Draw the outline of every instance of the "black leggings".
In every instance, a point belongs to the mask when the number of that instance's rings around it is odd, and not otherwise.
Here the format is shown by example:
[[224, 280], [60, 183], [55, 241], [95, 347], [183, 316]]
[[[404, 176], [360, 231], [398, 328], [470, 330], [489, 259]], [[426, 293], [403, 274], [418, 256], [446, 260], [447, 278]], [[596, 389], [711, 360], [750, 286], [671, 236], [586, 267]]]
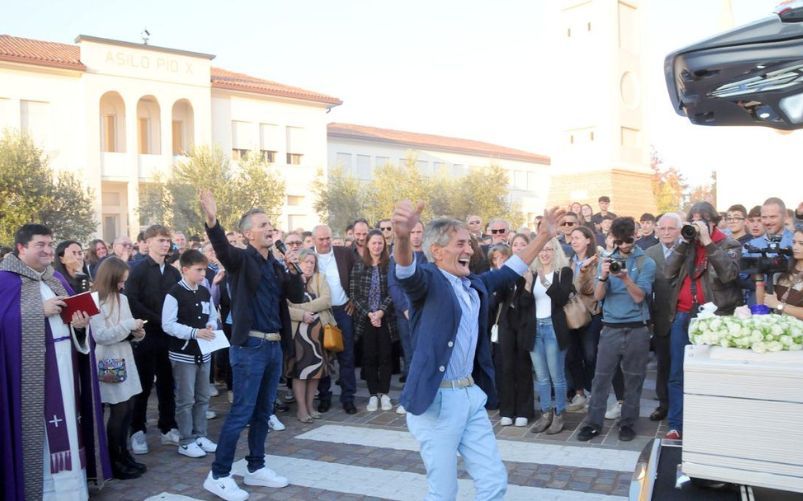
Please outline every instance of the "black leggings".
[[134, 396], [128, 400], [120, 402], [116, 404], [109, 404], [110, 411], [106, 426], [109, 452], [112, 458], [116, 458], [120, 452], [126, 450], [127, 444], [128, 433], [132, 418], [134, 402]]

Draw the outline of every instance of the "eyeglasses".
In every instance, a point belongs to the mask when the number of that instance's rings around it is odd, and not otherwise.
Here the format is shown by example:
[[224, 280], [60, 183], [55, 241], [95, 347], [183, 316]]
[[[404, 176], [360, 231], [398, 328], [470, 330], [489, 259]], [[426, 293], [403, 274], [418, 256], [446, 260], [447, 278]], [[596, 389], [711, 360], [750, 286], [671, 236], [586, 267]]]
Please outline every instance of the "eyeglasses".
[[567, 221], [562, 223], [559, 225], [566, 227], [572, 227], [576, 225], [578, 223]]
[[630, 244], [634, 243], [635, 239], [632, 237], [628, 237], [624, 239], [615, 239], [612, 243], [617, 246], [624, 244]]
[[490, 232], [492, 234], [504, 234], [508, 231], [505, 229], [491, 229]]
[[732, 222], [743, 221], [746, 219], [742, 217], [728, 217], [724, 220], [727, 222]]
[[285, 243], [290, 246], [301, 246], [303, 242], [301, 241], [289, 241]]
[[480, 224], [482, 222], [479, 220], [471, 220], [473, 221], [468, 221], [468, 224], [472, 224], [472, 225], [476, 224]]
[[380, 230], [383, 231], [392, 231], [392, 227], [381, 227]]
[[540, 251], [543, 252], [554, 252], [554, 249], [552, 248], [544, 248]]

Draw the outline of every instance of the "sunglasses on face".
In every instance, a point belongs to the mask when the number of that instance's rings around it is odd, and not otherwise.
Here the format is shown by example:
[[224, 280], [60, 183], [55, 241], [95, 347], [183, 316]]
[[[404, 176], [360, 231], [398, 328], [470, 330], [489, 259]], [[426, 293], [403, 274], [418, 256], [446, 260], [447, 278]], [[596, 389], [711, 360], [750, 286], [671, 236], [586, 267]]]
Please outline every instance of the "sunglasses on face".
[[491, 234], [502, 234], [506, 233], [507, 230], [503, 229], [492, 229], [490, 230]]
[[624, 244], [630, 244], [634, 243], [635, 239], [632, 237], [627, 237], [627, 238], [619, 240], [620, 239], [615, 239], [612, 243], [617, 246]]
[[380, 227], [381, 231], [391, 231], [392, 229], [392, 227]]
[[561, 226], [568, 227], [572, 227], [576, 225], [576, 223], [575, 222], [567, 221], [562, 223], [561, 222]]

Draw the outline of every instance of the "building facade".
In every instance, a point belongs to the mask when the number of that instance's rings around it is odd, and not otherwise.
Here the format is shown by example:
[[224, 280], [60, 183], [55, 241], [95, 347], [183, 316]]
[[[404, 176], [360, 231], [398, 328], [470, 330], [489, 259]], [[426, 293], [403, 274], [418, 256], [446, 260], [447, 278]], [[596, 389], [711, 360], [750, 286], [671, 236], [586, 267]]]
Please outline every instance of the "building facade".
[[420, 172], [427, 176], [440, 175], [460, 177], [475, 169], [496, 165], [507, 171], [509, 180], [508, 190], [511, 202], [517, 203], [529, 225], [546, 206], [550, 185], [550, 158], [546, 156], [487, 143], [465, 139], [342, 123], [331, 123], [328, 127], [328, 165], [338, 167], [355, 178], [364, 181], [372, 179], [374, 169], [388, 164], [403, 165], [413, 159]]
[[108, 241], [123, 233], [134, 237], [139, 230], [139, 192], [158, 176], [169, 176], [172, 165], [195, 145], [218, 145], [236, 161], [248, 152], [259, 153], [285, 177], [287, 200], [276, 222], [279, 227], [311, 226], [317, 222], [308, 191], [319, 170], [326, 172], [326, 112], [343, 102], [336, 98], [211, 66], [212, 55], [80, 35], [74, 45], [48, 42], [1, 35], [0, 40], [0, 129], [16, 129], [29, 133], [48, 156], [52, 168], [74, 172], [96, 193], [95, 209], [100, 225], [97, 233]]

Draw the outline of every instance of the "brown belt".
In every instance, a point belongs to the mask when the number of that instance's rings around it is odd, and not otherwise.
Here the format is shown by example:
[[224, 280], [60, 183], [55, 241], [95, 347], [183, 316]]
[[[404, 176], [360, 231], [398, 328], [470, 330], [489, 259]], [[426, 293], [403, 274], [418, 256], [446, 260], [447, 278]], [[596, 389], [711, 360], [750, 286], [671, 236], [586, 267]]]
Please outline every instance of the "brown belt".
[[440, 383], [440, 388], [444, 388], [459, 389], [468, 387], [474, 385], [473, 377], [469, 375], [468, 377], [451, 380], [445, 380]]
[[281, 341], [281, 337], [279, 333], [268, 333], [255, 330], [249, 331], [249, 336], [261, 339], [268, 341]]

